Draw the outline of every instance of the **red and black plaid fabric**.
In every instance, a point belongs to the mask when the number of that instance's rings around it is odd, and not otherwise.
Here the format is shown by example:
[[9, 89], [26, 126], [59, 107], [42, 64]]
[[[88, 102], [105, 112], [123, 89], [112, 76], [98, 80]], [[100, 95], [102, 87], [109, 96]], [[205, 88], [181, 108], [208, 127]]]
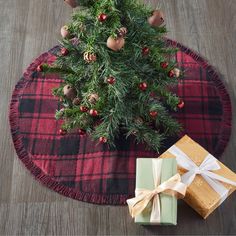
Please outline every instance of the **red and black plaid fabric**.
[[[35, 70], [40, 63], [50, 63], [55, 60], [55, 54], [59, 48], [55, 47], [35, 60], [28, 68], [14, 89], [10, 110], [10, 120], [12, 136], [17, 153], [19, 157], [36, 178], [50, 188], [66, 196], [83, 201], [100, 204], [124, 204], [126, 199], [134, 195], [135, 181], [135, 162], [137, 157], [155, 157], [159, 155], [151, 151], [147, 151], [144, 145], [136, 145], [133, 140], [122, 137], [117, 141], [117, 149], [110, 151], [106, 145], [93, 143], [88, 136], [82, 137], [75, 133], [63, 137], [58, 134], [61, 122], [54, 119], [55, 109], [60, 109], [57, 99], [51, 95], [52, 89], [61, 83], [60, 78], [56, 75], [43, 76]], [[177, 94], [185, 101], [184, 109], [173, 115], [183, 124], [184, 130], [183, 134], [187, 134], [217, 157], [221, 155], [230, 137], [231, 123], [231, 108], [229, 95], [214, 69], [201, 57], [187, 48], [171, 40], [167, 40], [169, 44], [180, 49], [176, 56], [179, 66], [186, 71], [185, 77], [179, 84], [176, 89]], [[177, 141], [180, 137], [169, 138], [163, 147], [163, 151]]]

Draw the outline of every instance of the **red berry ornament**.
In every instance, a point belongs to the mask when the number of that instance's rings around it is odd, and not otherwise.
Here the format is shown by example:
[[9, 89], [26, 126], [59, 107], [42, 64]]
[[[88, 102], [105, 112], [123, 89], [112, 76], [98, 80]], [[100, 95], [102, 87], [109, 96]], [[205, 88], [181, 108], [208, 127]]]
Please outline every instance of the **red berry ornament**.
[[156, 116], [157, 118], [158, 112], [156, 111], [150, 111], [150, 113], [149, 113], [151, 117], [155, 118]]
[[148, 87], [147, 83], [143, 82], [139, 84], [139, 89], [143, 91], [145, 91]]
[[107, 83], [112, 85], [113, 84], [117, 81], [116, 80], [115, 78], [111, 76], [112, 77], [108, 77], [107, 79]]
[[60, 135], [66, 135], [67, 133], [67, 131], [63, 129], [60, 129], [59, 132]]
[[102, 22], [106, 21], [108, 16], [104, 13], [101, 13], [98, 17], [98, 21]]
[[88, 112], [89, 108], [88, 110], [88, 107], [84, 106], [80, 106], [80, 111], [83, 112]]
[[90, 115], [95, 117], [98, 116], [98, 111], [94, 109], [91, 109], [89, 112]]
[[168, 77], [173, 78], [175, 75], [174, 71], [172, 70], [168, 72]]
[[107, 138], [103, 137], [100, 137], [99, 140], [101, 143], [107, 143]]
[[64, 57], [65, 56], [69, 53], [68, 49], [64, 48], [61, 49], [61, 53]]
[[144, 47], [142, 50], [142, 52], [143, 56], [147, 56], [150, 52], [150, 49], [148, 47]]
[[168, 66], [169, 65], [168, 62], [161, 62], [160, 64], [163, 69], [166, 69]]
[[184, 108], [185, 104], [183, 100], [181, 99], [178, 104], [179, 105], [177, 105], [179, 109], [180, 109]]
[[86, 131], [83, 129], [79, 129], [78, 132], [80, 136], [81, 134], [81, 136], [86, 134]]

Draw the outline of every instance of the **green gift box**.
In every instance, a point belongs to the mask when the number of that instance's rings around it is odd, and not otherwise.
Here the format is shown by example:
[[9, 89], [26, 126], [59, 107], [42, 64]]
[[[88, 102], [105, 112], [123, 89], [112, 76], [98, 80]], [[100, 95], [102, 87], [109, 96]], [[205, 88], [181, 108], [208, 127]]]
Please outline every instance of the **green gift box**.
[[[138, 157], [136, 165], [136, 194], [138, 189], [153, 190], [155, 189], [154, 177], [153, 168], [154, 163], [159, 166], [159, 170], [157, 171], [159, 176], [159, 185], [165, 182], [177, 174], [177, 164], [175, 158], [161, 159], [139, 158]], [[177, 225], [177, 198], [174, 196], [168, 195], [165, 193], [159, 193], [159, 222], [151, 222], [150, 220], [153, 209], [153, 201], [150, 201], [143, 211], [135, 217], [135, 223], [146, 225], [156, 224], [165, 225]], [[185, 186], [181, 182], [182, 186], [182, 190]]]

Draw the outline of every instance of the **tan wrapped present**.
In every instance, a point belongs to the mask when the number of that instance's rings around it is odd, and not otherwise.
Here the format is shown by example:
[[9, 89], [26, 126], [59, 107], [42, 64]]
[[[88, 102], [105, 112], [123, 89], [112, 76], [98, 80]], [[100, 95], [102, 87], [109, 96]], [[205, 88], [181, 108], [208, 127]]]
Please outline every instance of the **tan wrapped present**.
[[170, 158], [176, 157], [177, 162], [178, 166], [178, 172], [181, 174], [182, 182], [188, 185], [187, 193], [184, 200], [205, 219], [233, 192], [236, 188], [236, 174], [233, 172], [214, 157], [196, 142], [186, 135], [159, 157], [162, 158]]

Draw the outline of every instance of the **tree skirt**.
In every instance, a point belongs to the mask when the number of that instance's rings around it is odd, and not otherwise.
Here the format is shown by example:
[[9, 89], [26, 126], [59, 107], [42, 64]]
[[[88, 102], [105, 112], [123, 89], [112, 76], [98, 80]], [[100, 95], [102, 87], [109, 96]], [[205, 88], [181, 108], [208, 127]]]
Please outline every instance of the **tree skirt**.
[[[55, 55], [60, 48], [57, 46], [37, 58], [28, 68], [16, 86], [14, 90], [10, 107], [10, 122], [13, 141], [19, 158], [35, 177], [49, 188], [68, 197], [83, 201], [99, 204], [125, 204], [126, 199], [134, 195], [135, 183], [135, 163], [137, 157], [158, 157], [158, 154], [152, 151], [147, 151], [145, 145], [136, 145], [131, 138], [127, 140], [121, 136], [117, 143], [117, 149], [110, 151], [105, 144], [98, 144], [90, 140], [90, 136], [79, 136], [76, 132], [62, 137], [58, 133], [62, 121], [56, 121], [54, 117], [55, 110], [61, 108], [56, 98], [51, 95], [52, 88], [57, 87], [63, 81], [56, 75], [48, 75], [44, 77], [36, 71], [37, 66], [43, 63], [50, 63], [55, 60]], [[181, 136], [168, 139], [163, 146], [163, 152], [184, 134], [188, 134], [192, 138], [198, 142], [219, 159], [229, 140], [231, 129], [231, 105], [229, 96], [216, 71], [201, 57], [191, 50], [171, 40], [166, 40], [169, 44], [180, 49], [176, 56], [179, 66], [185, 70], [185, 77], [176, 88], [176, 92], [185, 102], [185, 108], [173, 114], [183, 125], [184, 131]]]

